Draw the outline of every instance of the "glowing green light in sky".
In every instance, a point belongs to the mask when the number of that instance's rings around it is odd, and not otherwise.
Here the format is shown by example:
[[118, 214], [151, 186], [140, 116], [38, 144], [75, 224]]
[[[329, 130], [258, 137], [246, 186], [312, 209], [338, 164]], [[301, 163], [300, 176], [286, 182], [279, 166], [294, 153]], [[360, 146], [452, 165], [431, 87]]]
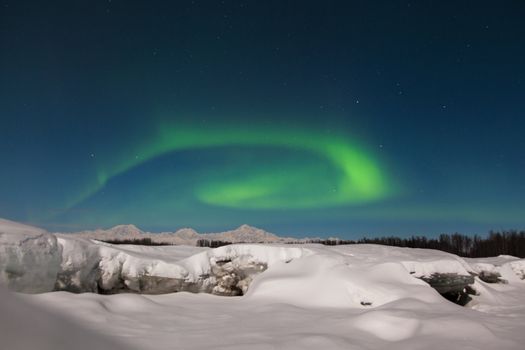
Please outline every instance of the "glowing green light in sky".
[[[391, 192], [384, 173], [375, 159], [355, 142], [344, 136], [323, 134], [313, 130], [300, 130], [289, 128], [250, 126], [203, 128], [179, 125], [167, 124], [160, 126], [155, 137], [126, 149], [127, 156], [103, 159], [98, 163], [96, 184], [87, 189], [70, 207], [79, 203], [100, 190], [112, 179], [148, 161], [172, 152], [191, 150], [203, 150], [216, 149], [220, 153], [221, 147], [250, 148], [270, 147], [295, 152], [303, 152], [311, 155], [311, 161], [296, 164], [279, 159], [279, 152], [276, 152], [277, 165], [265, 166], [254, 160], [253, 166], [236, 170], [232, 176], [204, 176], [195, 181], [192, 191], [195, 199], [208, 205], [244, 209], [285, 209], [317, 208], [340, 205], [364, 203], [386, 197]], [[225, 168], [235, 169], [236, 164], [223, 164]], [[182, 170], [180, 176], [186, 176]]]

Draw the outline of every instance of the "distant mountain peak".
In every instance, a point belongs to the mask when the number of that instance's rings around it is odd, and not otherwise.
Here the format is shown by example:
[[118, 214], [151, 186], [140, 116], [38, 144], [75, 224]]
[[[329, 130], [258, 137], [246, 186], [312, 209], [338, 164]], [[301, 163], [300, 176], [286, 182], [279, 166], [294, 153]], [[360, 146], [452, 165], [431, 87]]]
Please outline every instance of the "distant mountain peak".
[[191, 228], [181, 228], [174, 233], [172, 234], [176, 235], [182, 239], [193, 239], [197, 238], [198, 239], [200, 235], [199, 234], [198, 232]]
[[124, 224], [120, 225], [117, 225], [111, 228], [111, 230], [123, 230], [136, 231], [140, 231], [142, 232], [138, 227], [132, 224]]
[[211, 234], [206, 234], [207, 238], [227, 241], [234, 242], [274, 242], [279, 240], [279, 237], [262, 229], [245, 224], [244, 224], [233, 230], [219, 233]]
[[240, 231], [247, 232], [266, 232], [266, 231], [257, 227], [248, 225], [249, 224], [243, 224], [238, 227], [232, 230], [226, 231], [224, 232], [236, 232]]
[[243, 224], [239, 226], [236, 230], [260, 230], [257, 227], [251, 226], [247, 224]]

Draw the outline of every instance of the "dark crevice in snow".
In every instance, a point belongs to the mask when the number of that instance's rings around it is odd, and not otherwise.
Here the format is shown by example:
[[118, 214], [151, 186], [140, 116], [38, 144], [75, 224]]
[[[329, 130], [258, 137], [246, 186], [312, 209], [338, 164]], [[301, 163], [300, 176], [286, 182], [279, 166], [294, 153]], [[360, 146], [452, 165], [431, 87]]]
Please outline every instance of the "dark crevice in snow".
[[505, 284], [509, 282], [501, 278], [501, 274], [497, 272], [483, 271], [481, 271], [478, 276], [481, 281], [488, 283], [500, 283]]
[[471, 295], [475, 295], [475, 291], [472, 286], [474, 282], [474, 276], [470, 275], [461, 275], [454, 273], [435, 273], [430, 276], [420, 278], [427, 283], [446, 299], [461, 306], [465, 306], [468, 302], [472, 300]]

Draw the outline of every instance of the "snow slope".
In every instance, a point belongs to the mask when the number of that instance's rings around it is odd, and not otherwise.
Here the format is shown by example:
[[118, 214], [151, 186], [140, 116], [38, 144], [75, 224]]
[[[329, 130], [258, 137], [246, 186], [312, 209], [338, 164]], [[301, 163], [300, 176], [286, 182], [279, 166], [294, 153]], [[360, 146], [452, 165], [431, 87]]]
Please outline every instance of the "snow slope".
[[[40, 244], [25, 244], [28, 238], [41, 237], [53, 241], [48, 233], [23, 230], [0, 235], [0, 248], [10, 252], [9, 257], [1, 262], [2, 279], [11, 289], [35, 292], [31, 282], [5, 273], [6, 267], [13, 265], [10, 259], [14, 259], [21, 270], [33, 276], [40, 274], [55, 282], [54, 288], [81, 291], [94, 290], [160, 293], [175, 289], [206, 293], [177, 293], [154, 295], [128, 293], [112, 295], [60, 292], [18, 295], [17, 302], [26, 302], [21, 308], [48, 308], [59, 314], [59, 318], [70, 319], [90, 332], [119, 343], [126, 348], [147, 349], [329, 349], [522, 349], [525, 336], [523, 329], [525, 322], [525, 260], [508, 257], [485, 259], [464, 259], [439, 251], [370, 245], [326, 246], [315, 245], [247, 244], [231, 245], [214, 249], [180, 246], [146, 247], [112, 245], [73, 236], [55, 237], [56, 245], [41, 245], [53, 255], [61, 253], [57, 269], [52, 258], [47, 271], [43, 266], [35, 267], [34, 262], [43, 263]], [[478, 293], [466, 307], [461, 307], [446, 300], [420, 278], [438, 273], [468, 276], [484, 271], [497, 272], [506, 283], [487, 283], [476, 277], [474, 287]], [[28, 337], [38, 337], [42, 344], [53, 341], [53, 329], [42, 332], [31, 331], [37, 325], [28, 323]], [[1, 327], [0, 338], [16, 344], [16, 336]], [[210, 294], [227, 294], [233, 291], [245, 294], [239, 297], [225, 297]], [[41, 287], [45, 278], [39, 277], [34, 282]], [[27, 318], [33, 317], [28, 310]]]
[[40, 305], [32, 300], [24, 300], [0, 288], [0, 348], [8, 350], [29, 350], [33, 349], [44, 350], [54, 350], [69, 349], [82, 350], [105, 349], [110, 350], [133, 349], [129, 346], [123, 346], [119, 341], [103, 335], [98, 332], [86, 329], [85, 323], [72, 321], [71, 317], [54, 312], [47, 307]]

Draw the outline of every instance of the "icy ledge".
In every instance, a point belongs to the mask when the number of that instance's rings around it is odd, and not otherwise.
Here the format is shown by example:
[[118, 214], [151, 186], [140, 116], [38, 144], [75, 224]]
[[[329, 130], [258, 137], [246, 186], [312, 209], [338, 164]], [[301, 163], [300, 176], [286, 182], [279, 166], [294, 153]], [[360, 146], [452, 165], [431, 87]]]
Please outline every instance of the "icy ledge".
[[[145, 256], [136, 252], [126, 252], [120, 251], [111, 246], [107, 246], [97, 243], [100, 259], [98, 264], [93, 264], [92, 272], [83, 271], [82, 264], [63, 265], [63, 272], [58, 279], [57, 290], [70, 290], [77, 287], [75, 278], [68, 278], [79, 273], [92, 276], [90, 284], [96, 287], [99, 293], [133, 292], [151, 294], [157, 294], [186, 291], [191, 292], [200, 292], [232, 296], [245, 294], [254, 276], [264, 271], [269, 267], [279, 262], [290, 261], [309, 254], [308, 250], [300, 248], [274, 247], [267, 247], [255, 245], [235, 245], [206, 250], [181, 260], [171, 261]], [[60, 243], [67, 246], [73, 242], [64, 240]], [[142, 253], [151, 249], [144, 247]], [[168, 251], [170, 246], [163, 249]]]
[[312, 253], [308, 249], [292, 247], [249, 245], [234, 245], [213, 249], [174, 246], [160, 247], [115, 246], [97, 241], [79, 238], [59, 237], [41, 232], [32, 234], [0, 235], [1, 258], [0, 263], [1, 279], [11, 290], [29, 293], [38, 293], [51, 291], [92, 292], [103, 294], [112, 294], [126, 292], [150, 294], [160, 294], [184, 291], [207, 293], [232, 296], [245, 294], [254, 276], [279, 262], [287, 262]]
[[61, 248], [55, 236], [33, 227], [11, 222], [7, 225], [4, 220], [0, 220], [0, 283], [6, 283], [11, 290], [32, 293], [39, 293], [53, 290], [56, 281], [56, 277], [61, 269], [61, 263], [62, 259]]

